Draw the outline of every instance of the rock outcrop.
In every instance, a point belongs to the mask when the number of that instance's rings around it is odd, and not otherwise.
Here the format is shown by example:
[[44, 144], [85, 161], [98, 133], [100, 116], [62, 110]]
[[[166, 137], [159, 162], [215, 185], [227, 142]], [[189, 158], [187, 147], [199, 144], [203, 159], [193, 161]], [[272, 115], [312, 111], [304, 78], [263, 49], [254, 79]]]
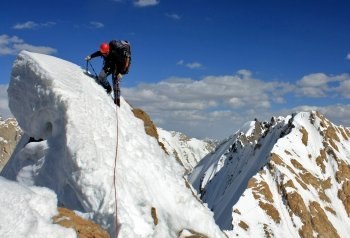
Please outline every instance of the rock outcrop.
[[7, 162], [16, 146], [19, 141], [20, 140], [22, 131], [18, 125], [17, 120], [13, 118], [9, 118], [5, 120], [0, 120], [0, 172]]

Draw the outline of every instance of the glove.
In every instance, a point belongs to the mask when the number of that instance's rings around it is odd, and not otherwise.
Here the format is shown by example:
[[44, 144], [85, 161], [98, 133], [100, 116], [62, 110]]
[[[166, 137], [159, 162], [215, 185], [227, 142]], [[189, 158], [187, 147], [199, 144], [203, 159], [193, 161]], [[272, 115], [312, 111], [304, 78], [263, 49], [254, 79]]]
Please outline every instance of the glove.
[[116, 78], [117, 78], [118, 82], [119, 81], [122, 79], [123, 75], [119, 73]]
[[88, 61], [91, 59], [91, 56], [89, 55], [85, 57], [85, 60]]

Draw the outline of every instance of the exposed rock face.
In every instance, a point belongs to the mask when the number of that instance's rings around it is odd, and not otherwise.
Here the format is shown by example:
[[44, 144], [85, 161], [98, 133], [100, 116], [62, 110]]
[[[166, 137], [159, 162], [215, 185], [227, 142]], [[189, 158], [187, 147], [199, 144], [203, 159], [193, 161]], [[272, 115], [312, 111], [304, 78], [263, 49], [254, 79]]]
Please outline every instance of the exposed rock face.
[[179, 238], [208, 238], [207, 236], [194, 231], [185, 229], [186, 230], [182, 230], [179, 235]]
[[350, 232], [349, 224], [350, 220], [350, 132], [349, 128], [334, 125], [322, 115], [317, 112], [304, 112], [284, 118], [272, 118], [270, 122], [253, 122], [218, 147], [215, 153], [204, 158], [195, 168], [189, 179], [203, 200], [213, 210], [217, 223], [224, 229], [231, 230], [228, 234], [232, 237], [261, 237], [261, 233], [266, 237], [346, 237]]
[[133, 112], [135, 116], [136, 117], [140, 119], [144, 122], [145, 132], [152, 137], [156, 138], [158, 141], [159, 136], [157, 132], [156, 126], [155, 126], [153, 122], [149, 116], [146, 112], [139, 108], [135, 108], [134, 107]]
[[142, 120], [144, 123], [145, 130], [146, 134], [150, 136], [155, 138], [158, 142], [159, 146], [168, 154], [168, 153], [164, 147], [164, 145], [161, 141], [160, 143], [159, 137], [156, 126], [155, 125], [148, 114], [146, 112], [139, 108], [135, 108], [132, 110], [135, 116], [136, 117]]
[[259, 205], [266, 213], [268, 215], [276, 222], [274, 223], [280, 223], [281, 219], [280, 215], [278, 211], [274, 206], [273, 204], [274, 204], [273, 196], [270, 189], [268, 184], [264, 181], [262, 181], [258, 182], [255, 178], [253, 178], [249, 181], [248, 186], [249, 189], [251, 187], [254, 198], [259, 201]]
[[72, 211], [68, 209], [64, 208], [59, 208], [59, 214], [53, 218], [54, 223], [55, 223], [67, 228], [73, 228], [76, 232], [78, 238], [110, 238], [109, 234], [98, 225], [93, 222], [89, 220], [84, 219], [81, 217], [77, 215]]
[[17, 121], [13, 118], [9, 118], [4, 121], [0, 120], [0, 172], [4, 166], [7, 162], [21, 137], [22, 132], [18, 125]]

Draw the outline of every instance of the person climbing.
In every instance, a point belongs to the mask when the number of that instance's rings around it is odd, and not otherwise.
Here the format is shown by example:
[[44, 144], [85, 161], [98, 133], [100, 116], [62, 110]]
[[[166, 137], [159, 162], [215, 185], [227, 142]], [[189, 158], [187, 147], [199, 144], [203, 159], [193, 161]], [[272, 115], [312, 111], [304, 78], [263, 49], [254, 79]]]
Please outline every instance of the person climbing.
[[131, 51], [130, 42], [123, 40], [113, 40], [108, 43], [105, 42], [101, 44], [99, 50], [85, 57], [85, 60], [88, 61], [98, 56], [103, 57], [103, 66], [97, 78], [99, 84], [105, 89], [108, 94], [111, 93], [112, 89], [107, 79], [108, 75], [112, 75], [113, 86], [114, 96], [114, 103], [120, 106], [120, 94], [119, 81], [121, 80], [122, 76], [128, 73], [131, 63]]

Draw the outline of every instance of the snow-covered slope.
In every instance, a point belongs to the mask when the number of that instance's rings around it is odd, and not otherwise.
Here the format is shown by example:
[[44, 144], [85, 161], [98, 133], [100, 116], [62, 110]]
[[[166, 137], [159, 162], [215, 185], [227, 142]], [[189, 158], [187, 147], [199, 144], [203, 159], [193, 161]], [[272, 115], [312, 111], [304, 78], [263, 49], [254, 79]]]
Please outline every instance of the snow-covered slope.
[[261, 123], [257, 121], [249, 122], [236, 134], [221, 144], [214, 153], [210, 154], [200, 162], [188, 178], [200, 194], [202, 198], [214, 212], [216, 221], [222, 229], [229, 230], [229, 237], [349, 237], [350, 231], [350, 138], [350, 130], [341, 126], [336, 126], [317, 112], [303, 112], [284, 118], [274, 118], [269, 122]]
[[[11, 79], [8, 91], [10, 108], [24, 132], [23, 136], [10, 160], [1, 173], [1, 176], [18, 181], [23, 185], [43, 186], [51, 189], [57, 194], [58, 204], [85, 213], [90, 213], [95, 221], [107, 229], [114, 238], [115, 232], [121, 237], [178, 237], [180, 233], [185, 234], [195, 231], [210, 237], [225, 237], [214, 221], [212, 212], [201, 204], [186, 186], [183, 176], [184, 170], [173, 158], [165, 154], [155, 139], [146, 135], [142, 121], [134, 117], [129, 105], [122, 98], [121, 107], [117, 110], [112, 100], [95, 81], [83, 73], [79, 66], [55, 57], [22, 51], [14, 63]], [[116, 182], [117, 212], [117, 222], [115, 218], [114, 180]], [[28, 143], [29, 137], [42, 140]], [[114, 167], [116, 157], [116, 173], [114, 179]]]
[[0, 238], [24, 238], [28, 237], [43, 238], [51, 237], [52, 238], [75, 238], [76, 235], [73, 229], [67, 229], [52, 223], [52, 217], [57, 214], [57, 197], [51, 190], [40, 187], [28, 187], [12, 181], [7, 180], [0, 176]]
[[209, 153], [214, 150], [215, 144], [205, 141], [194, 138], [190, 138], [181, 132], [167, 131], [161, 128], [157, 128], [159, 136], [159, 141], [162, 142], [167, 152], [175, 157], [184, 167], [188, 171], [192, 171], [193, 167], [205, 156]]

